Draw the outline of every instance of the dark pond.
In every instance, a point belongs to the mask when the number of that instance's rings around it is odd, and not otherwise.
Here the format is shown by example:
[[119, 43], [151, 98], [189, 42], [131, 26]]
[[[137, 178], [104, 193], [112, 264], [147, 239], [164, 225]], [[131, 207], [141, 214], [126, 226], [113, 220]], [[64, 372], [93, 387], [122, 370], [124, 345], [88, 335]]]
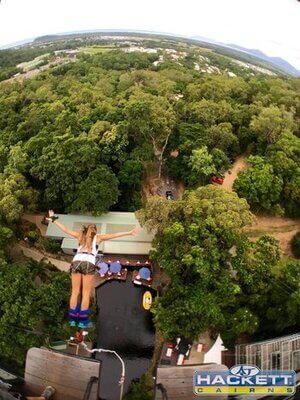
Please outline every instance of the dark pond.
[[[153, 352], [155, 331], [153, 325], [151, 312], [144, 309], [142, 303], [144, 294], [149, 288], [134, 286], [129, 276], [126, 281], [108, 281], [97, 289], [98, 324], [97, 329], [98, 333], [97, 342], [97, 347], [107, 349], [114, 350], [121, 356], [125, 363], [126, 373], [126, 377], [124, 387], [124, 393], [128, 392], [132, 381], [141, 377], [148, 370]], [[118, 400], [120, 395], [120, 388], [118, 384], [121, 373], [121, 363], [114, 355], [102, 353], [97, 353], [96, 358], [102, 361], [100, 388], [100, 398], [107, 400]], [[155, 291], [150, 289], [154, 297]]]

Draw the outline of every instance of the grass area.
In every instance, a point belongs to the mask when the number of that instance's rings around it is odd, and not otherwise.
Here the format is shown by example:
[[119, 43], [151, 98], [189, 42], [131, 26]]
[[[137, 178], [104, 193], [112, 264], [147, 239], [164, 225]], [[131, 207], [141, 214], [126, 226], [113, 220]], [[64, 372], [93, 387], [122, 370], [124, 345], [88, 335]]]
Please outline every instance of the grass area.
[[267, 235], [272, 234], [270, 231], [256, 230], [245, 230], [245, 232], [248, 238], [257, 238], [262, 235], [269, 234]]
[[85, 53], [93, 55], [98, 53], [102, 53], [116, 49], [116, 47], [112, 46], [114, 47], [96, 46], [92, 46], [88, 47], [81, 47], [80, 50]]
[[248, 237], [254, 237], [265, 234], [270, 234], [270, 235], [278, 233], [286, 233], [291, 232], [297, 229], [297, 227], [293, 226], [284, 226], [282, 227], [278, 227], [262, 229], [249, 229], [245, 228], [244, 230]]

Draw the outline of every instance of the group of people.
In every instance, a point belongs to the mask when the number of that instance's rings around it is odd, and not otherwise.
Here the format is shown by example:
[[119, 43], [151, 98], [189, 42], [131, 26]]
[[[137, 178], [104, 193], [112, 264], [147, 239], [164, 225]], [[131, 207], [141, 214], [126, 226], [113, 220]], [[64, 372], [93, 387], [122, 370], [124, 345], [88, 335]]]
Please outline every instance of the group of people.
[[73, 231], [59, 221], [53, 210], [49, 210], [47, 220], [55, 224], [59, 229], [78, 240], [79, 245], [70, 267], [72, 287], [68, 313], [71, 326], [85, 329], [92, 326], [90, 318], [91, 311], [90, 306], [90, 298], [93, 287], [95, 274], [97, 271], [96, 261], [97, 251], [97, 247], [101, 242], [112, 239], [125, 236], [134, 236], [139, 232], [137, 227], [129, 231], [110, 234], [98, 234], [96, 224], [90, 224], [83, 227], [81, 231]]

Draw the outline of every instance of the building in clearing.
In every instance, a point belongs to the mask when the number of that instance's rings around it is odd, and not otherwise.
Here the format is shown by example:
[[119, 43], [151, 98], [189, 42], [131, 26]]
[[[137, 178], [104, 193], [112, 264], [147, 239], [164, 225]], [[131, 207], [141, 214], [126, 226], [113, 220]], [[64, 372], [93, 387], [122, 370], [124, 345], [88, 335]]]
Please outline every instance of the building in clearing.
[[24, 62], [17, 65], [17, 69], [18, 68], [24, 72], [24, 73], [32, 70], [36, 68], [45, 61], [43, 60], [51, 54], [49, 53], [36, 57], [35, 59], [28, 62]]
[[[79, 231], [81, 230], [82, 226], [92, 223], [96, 224], [98, 234], [108, 234], [131, 230], [139, 224], [134, 214], [129, 212], [109, 212], [98, 217], [89, 215], [57, 214], [60, 222], [72, 230]], [[99, 249], [103, 254], [140, 255], [148, 255], [151, 248], [151, 243], [154, 235], [141, 228], [141, 231], [135, 236], [126, 236], [106, 241], [100, 243]], [[63, 241], [61, 247], [64, 253], [72, 255], [76, 252], [78, 245], [78, 241], [60, 230], [55, 224], [50, 222], [46, 232], [46, 237]]]

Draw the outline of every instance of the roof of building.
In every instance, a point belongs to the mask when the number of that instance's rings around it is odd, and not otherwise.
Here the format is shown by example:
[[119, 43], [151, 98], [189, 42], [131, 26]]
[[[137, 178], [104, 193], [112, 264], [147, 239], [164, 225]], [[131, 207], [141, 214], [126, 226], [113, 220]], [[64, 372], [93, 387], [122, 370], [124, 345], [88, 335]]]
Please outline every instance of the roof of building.
[[[115, 233], [130, 230], [139, 224], [134, 213], [124, 212], [109, 212], [98, 217], [89, 215], [57, 214], [60, 222], [72, 230], [80, 231], [82, 226], [92, 223], [96, 224], [98, 233], [103, 234]], [[141, 231], [135, 236], [126, 236], [106, 241], [100, 244], [99, 250], [105, 253], [118, 254], [148, 254], [151, 248], [151, 244], [154, 235], [141, 228]], [[71, 250], [76, 249], [78, 245], [78, 241], [60, 230], [55, 224], [49, 223], [46, 234], [47, 237], [58, 239], [63, 239], [62, 245], [62, 249], [66, 249]]]

